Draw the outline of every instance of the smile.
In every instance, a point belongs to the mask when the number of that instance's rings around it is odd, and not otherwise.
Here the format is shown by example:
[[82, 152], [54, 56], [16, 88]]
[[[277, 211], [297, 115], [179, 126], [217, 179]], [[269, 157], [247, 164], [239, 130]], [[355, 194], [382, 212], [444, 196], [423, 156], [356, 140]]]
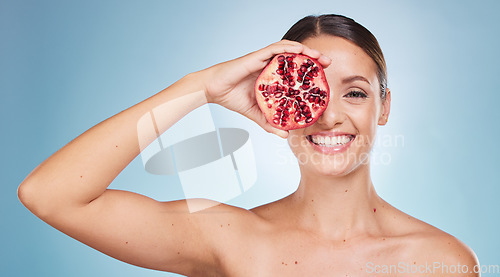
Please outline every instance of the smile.
[[346, 144], [353, 140], [355, 136], [353, 135], [330, 136], [311, 135], [308, 135], [308, 140], [313, 143], [320, 146], [333, 147]]
[[345, 151], [350, 146], [351, 142], [355, 139], [356, 135], [346, 134], [338, 135], [310, 135], [306, 136], [307, 140], [312, 144], [312, 146], [315, 150], [325, 154], [336, 154]]

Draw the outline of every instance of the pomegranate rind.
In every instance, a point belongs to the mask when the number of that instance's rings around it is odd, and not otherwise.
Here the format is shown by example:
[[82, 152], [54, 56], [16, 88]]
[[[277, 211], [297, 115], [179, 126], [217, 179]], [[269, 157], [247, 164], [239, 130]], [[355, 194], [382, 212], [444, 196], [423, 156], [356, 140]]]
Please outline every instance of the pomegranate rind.
[[306, 55], [298, 54], [283, 53], [275, 56], [263, 70], [257, 79], [255, 85], [256, 100], [267, 121], [274, 127], [283, 130], [290, 130], [304, 128], [313, 124], [317, 121], [328, 105], [330, 92], [324, 71], [318, 61]]

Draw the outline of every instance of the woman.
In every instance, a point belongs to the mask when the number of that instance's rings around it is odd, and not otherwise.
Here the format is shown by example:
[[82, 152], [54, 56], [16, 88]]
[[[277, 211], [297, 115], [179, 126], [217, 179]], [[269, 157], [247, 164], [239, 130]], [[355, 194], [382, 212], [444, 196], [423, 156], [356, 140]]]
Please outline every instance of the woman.
[[[412, 275], [450, 276], [452, 272], [462, 276], [478, 276], [472, 273], [477, 260], [473, 252], [457, 239], [392, 207], [376, 194], [370, 176], [369, 155], [378, 125], [385, 125], [390, 112], [391, 92], [386, 86], [385, 62], [377, 41], [369, 31], [351, 19], [336, 15], [324, 15], [317, 17], [306, 17], [294, 25], [281, 41], [242, 57], [187, 75], [166, 89], [93, 127], [59, 150], [40, 165], [23, 181], [18, 190], [19, 198], [28, 209], [47, 223], [78, 240], [112, 257], [138, 266], [192, 276], [358, 276], [382, 273], [405, 276]], [[300, 164], [301, 178], [297, 191], [281, 200], [249, 210], [222, 204], [216, 205], [203, 212], [190, 213], [186, 201], [161, 202], [130, 192], [107, 189], [110, 183], [141, 151], [137, 140], [151, 142], [158, 136], [154, 131], [137, 133], [137, 125], [143, 115], [155, 109], [163, 111], [157, 129], [161, 134], [185, 115], [208, 102], [216, 103], [246, 116], [268, 131], [287, 139]], [[331, 91], [330, 105], [316, 123], [308, 127], [287, 132], [270, 127], [256, 104], [253, 88], [257, 76], [273, 56], [282, 52], [301, 53], [317, 59], [323, 65]], [[209, 200], [189, 199], [207, 207]], [[338, 140], [344, 143], [332, 147], [327, 140]], [[460, 270], [451, 270], [461, 264]]]

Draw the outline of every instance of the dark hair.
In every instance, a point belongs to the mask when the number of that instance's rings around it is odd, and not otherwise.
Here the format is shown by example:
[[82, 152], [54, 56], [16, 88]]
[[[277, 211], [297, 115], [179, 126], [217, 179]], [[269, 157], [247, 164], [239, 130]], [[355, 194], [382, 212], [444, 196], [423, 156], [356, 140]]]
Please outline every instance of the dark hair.
[[308, 16], [300, 20], [291, 27], [282, 38], [293, 41], [302, 42], [309, 38], [325, 34], [331, 35], [344, 38], [354, 43], [361, 48], [370, 56], [377, 66], [377, 74], [380, 85], [381, 98], [384, 100], [386, 98], [387, 78], [387, 72], [385, 60], [381, 49], [375, 36], [367, 29], [352, 19], [341, 15], [329, 14], [317, 16]]

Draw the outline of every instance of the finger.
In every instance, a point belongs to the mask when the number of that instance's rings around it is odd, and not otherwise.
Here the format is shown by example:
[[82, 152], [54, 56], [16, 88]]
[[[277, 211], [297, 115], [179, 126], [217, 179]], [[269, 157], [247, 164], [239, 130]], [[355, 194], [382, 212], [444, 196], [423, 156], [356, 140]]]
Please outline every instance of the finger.
[[246, 59], [245, 68], [247, 73], [252, 73], [257, 72], [261, 70], [268, 64], [271, 58], [278, 54], [285, 53], [292, 53], [308, 55], [312, 58], [317, 59], [323, 67], [327, 67], [331, 62], [329, 58], [323, 55], [318, 51], [310, 48], [296, 41], [282, 40], [257, 51], [249, 54], [241, 58]]
[[323, 54], [319, 51], [311, 48], [296, 41], [283, 40], [267, 47], [269, 52], [265, 53], [266, 60], [272, 57], [277, 54], [284, 53], [284, 52], [289, 53], [303, 54], [315, 59], [325, 68], [331, 64], [331, 59]]
[[324, 67], [322, 68], [326, 68], [331, 65], [332, 61], [333, 60], [329, 57], [324, 55], [320, 55], [322, 56], [318, 59], [318, 62]]
[[259, 70], [263, 68], [267, 65], [271, 58], [278, 54], [285, 53], [302, 53], [304, 47], [301, 43], [283, 42], [279, 42], [270, 45], [264, 48], [252, 53], [247, 57], [251, 58], [255, 58], [259, 60], [260, 64], [254, 69], [255, 71]]
[[321, 52], [315, 49], [309, 48], [308, 46], [304, 45], [303, 46], [303, 50], [301, 53], [308, 56], [313, 58], [317, 60], [324, 68], [328, 67], [331, 63], [333, 61], [329, 57], [322, 54], [321, 53]]
[[262, 127], [268, 132], [276, 135], [282, 138], [286, 139], [288, 136], [289, 132], [284, 130], [281, 130], [276, 128], [271, 125], [266, 121], [266, 123]]
[[[299, 42], [283, 40], [276, 43], [270, 45], [257, 52], [260, 54], [261, 60], [268, 60], [274, 56], [278, 54], [285, 53], [294, 53], [298, 54], [302, 53], [307, 48]], [[319, 52], [315, 51], [309, 51], [312, 49], [308, 49], [307, 52], [312, 55], [311, 57], [315, 58], [319, 57]]]

